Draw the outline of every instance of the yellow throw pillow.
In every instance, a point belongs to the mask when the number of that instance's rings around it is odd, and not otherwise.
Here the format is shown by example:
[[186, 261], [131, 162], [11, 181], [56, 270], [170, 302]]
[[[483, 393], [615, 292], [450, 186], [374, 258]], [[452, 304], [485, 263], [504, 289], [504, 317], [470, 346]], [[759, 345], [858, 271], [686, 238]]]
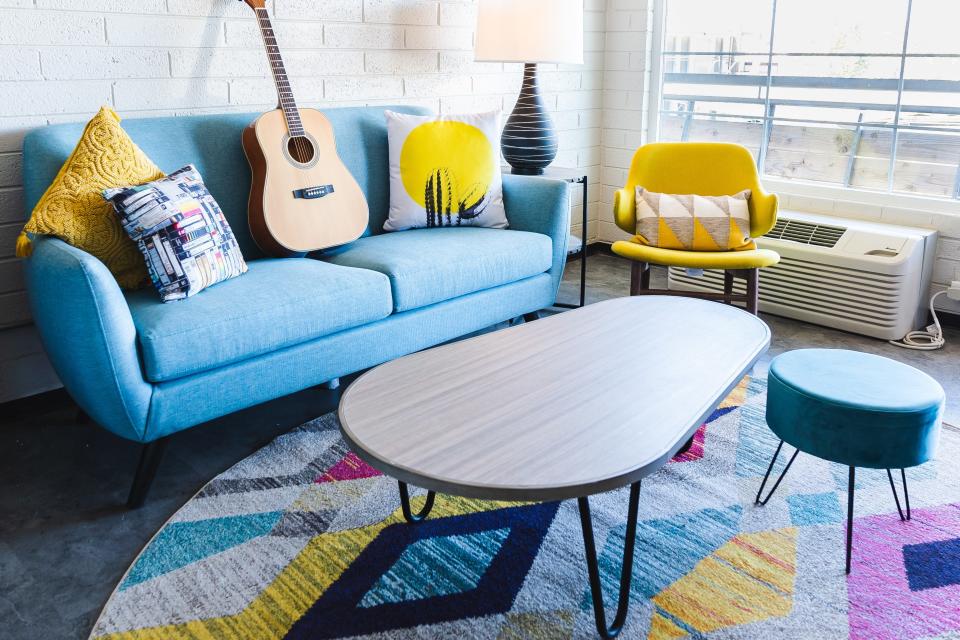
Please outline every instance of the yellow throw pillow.
[[119, 124], [121, 119], [111, 108], [104, 106], [86, 126], [78, 144], [36, 206], [17, 242], [17, 255], [26, 258], [32, 251], [27, 233], [57, 236], [66, 242], [95, 256], [106, 265], [122, 288], [134, 289], [145, 283], [148, 278], [144, 260], [136, 245], [123, 230], [110, 202], [103, 198], [104, 189], [140, 184], [161, 178], [165, 175], [136, 145]]
[[692, 194], [667, 194], [655, 193], [638, 186], [636, 192], [637, 241], [647, 245], [667, 249], [694, 251], [721, 251], [754, 249], [755, 245], [750, 237], [749, 189], [732, 195], [718, 196], [703, 196]]

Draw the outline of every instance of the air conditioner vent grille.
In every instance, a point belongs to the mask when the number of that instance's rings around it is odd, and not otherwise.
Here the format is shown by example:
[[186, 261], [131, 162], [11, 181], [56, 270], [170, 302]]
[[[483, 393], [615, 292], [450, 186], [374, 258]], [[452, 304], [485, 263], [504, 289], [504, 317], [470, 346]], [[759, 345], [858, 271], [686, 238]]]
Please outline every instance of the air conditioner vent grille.
[[773, 229], [765, 235], [765, 237], [829, 248], [833, 248], [847, 229], [843, 227], [818, 224], [781, 217], [777, 221]]

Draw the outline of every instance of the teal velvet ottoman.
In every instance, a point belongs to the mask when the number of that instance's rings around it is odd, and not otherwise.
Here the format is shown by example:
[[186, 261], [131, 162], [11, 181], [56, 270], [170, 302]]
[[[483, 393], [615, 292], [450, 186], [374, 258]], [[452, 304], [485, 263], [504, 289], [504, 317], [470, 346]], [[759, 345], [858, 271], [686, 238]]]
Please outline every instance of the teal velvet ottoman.
[[[839, 349], [803, 349], [785, 353], [775, 358], [769, 367], [766, 422], [780, 440], [757, 494], [755, 504], [764, 505], [774, 493], [800, 451], [849, 467], [846, 545], [846, 572], [850, 573], [856, 467], [886, 469], [901, 520], [911, 518], [905, 468], [921, 464], [933, 458], [938, 443], [944, 399], [944, 390], [932, 377], [910, 366], [881, 356]], [[785, 441], [796, 449], [765, 499], [760, 498]], [[890, 469], [900, 469], [906, 507], [905, 518]]]

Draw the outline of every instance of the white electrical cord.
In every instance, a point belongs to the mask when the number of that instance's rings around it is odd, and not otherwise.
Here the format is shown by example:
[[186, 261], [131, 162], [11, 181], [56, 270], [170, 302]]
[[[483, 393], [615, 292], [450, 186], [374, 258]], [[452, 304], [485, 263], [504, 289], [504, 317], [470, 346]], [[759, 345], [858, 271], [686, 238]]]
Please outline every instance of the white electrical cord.
[[937, 297], [946, 293], [946, 291], [940, 291], [932, 296], [929, 303], [929, 307], [934, 323], [923, 330], [917, 330], [909, 332], [899, 341], [890, 340], [889, 342], [896, 346], [917, 350], [934, 350], [939, 349], [944, 346], [945, 340], [939, 320], [934, 307], [934, 302]]

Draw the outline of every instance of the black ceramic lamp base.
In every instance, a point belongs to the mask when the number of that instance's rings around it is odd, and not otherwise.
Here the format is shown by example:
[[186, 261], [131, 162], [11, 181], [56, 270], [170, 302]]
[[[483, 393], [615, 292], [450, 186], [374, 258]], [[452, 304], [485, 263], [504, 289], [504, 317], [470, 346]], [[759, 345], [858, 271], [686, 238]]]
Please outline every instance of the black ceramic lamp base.
[[527, 63], [524, 68], [524, 77], [520, 95], [513, 111], [509, 117], [502, 133], [501, 147], [504, 158], [511, 167], [513, 174], [528, 175], [540, 175], [546, 167], [550, 165], [557, 153], [557, 138], [552, 119], [545, 108], [539, 89], [535, 64]]
[[[541, 167], [527, 167], [511, 165], [511, 169], [510, 173], [516, 175], [541, 175], [544, 173], [545, 169]], [[510, 163], [509, 159], [507, 163]]]

